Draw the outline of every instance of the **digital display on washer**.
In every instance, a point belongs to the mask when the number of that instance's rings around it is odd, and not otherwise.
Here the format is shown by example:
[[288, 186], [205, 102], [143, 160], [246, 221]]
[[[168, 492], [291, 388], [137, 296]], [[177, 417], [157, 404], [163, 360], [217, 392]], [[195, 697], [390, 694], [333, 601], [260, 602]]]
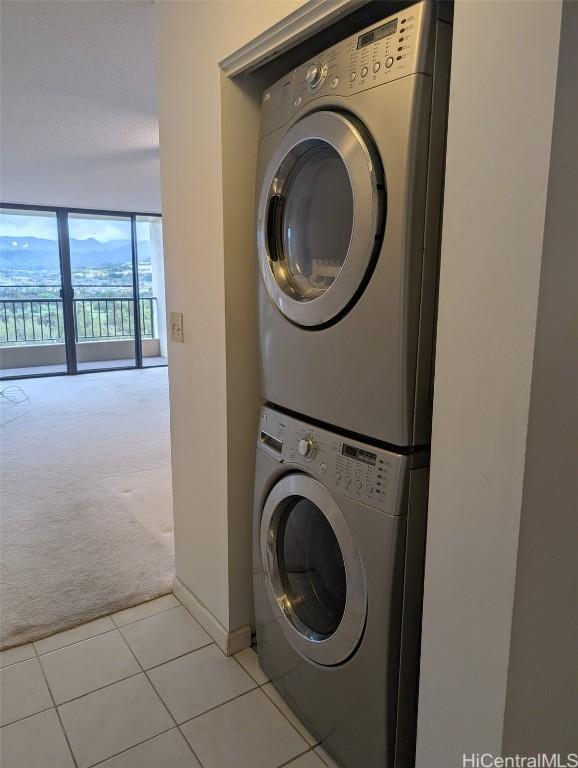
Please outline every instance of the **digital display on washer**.
[[375, 465], [377, 457], [376, 454], [355, 447], [344, 443], [342, 446], [342, 455], [364, 462], [371, 465]]
[[371, 44], [396, 33], [398, 20], [397, 18], [360, 36], [357, 43], [357, 50]]

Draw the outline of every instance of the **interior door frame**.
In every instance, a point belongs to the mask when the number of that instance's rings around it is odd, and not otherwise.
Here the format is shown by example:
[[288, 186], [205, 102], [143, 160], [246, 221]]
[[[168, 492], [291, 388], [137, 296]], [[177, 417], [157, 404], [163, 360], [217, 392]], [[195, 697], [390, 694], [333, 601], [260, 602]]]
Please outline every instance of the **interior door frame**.
[[[67, 371], [20, 374], [16, 376], [2, 376], [0, 371], [0, 380], [7, 381], [17, 379], [86, 374], [143, 368], [165, 367], [165, 365], [143, 366], [138, 265], [137, 234], [136, 226], [138, 217], [163, 219], [160, 212], [141, 212], [40, 205], [0, 202], [0, 209], [55, 213], [57, 225], [61, 285], [60, 294], [62, 299]], [[133, 314], [135, 354], [135, 365], [106, 368], [92, 368], [79, 371], [76, 352], [76, 336], [74, 310], [74, 290], [72, 282], [68, 220], [68, 214], [73, 214], [108, 217], [122, 217], [130, 219], [131, 229], [131, 251], [133, 302]]]

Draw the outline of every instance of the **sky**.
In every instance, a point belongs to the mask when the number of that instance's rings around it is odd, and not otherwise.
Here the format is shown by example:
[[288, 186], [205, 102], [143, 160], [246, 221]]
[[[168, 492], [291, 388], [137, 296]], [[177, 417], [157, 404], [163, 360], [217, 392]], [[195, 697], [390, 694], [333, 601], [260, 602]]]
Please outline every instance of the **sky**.
[[[31, 215], [29, 212], [18, 214], [1, 212], [0, 217], [0, 236], [19, 237], [36, 237], [57, 240], [57, 228], [55, 214], [51, 213], [42, 214], [35, 212]], [[130, 221], [124, 220], [87, 217], [80, 217], [70, 214], [69, 219], [69, 232], [71, 238], [82, 240], [92, 237], [101, 242], [107, 242], [115, 240], [130, 240]]]

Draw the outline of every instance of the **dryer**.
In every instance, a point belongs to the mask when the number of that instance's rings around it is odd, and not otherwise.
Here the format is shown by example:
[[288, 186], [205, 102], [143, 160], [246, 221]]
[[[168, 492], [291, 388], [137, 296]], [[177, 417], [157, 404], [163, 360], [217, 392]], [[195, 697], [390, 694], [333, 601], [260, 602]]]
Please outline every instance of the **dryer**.
[[451, 32], [451, 25], [441, 16], [443, 3], [422, 2], [371, 26], [312, 59], [282, 78], [263, 94], [257, 178], [257, 245], [259, 265], [259, 323], [263, 399], [300, 414], [397, 447], [428, 444], [430, 435], [434, 333]]
[[262, 411], [257, 445], [253, 537], [253, 576], [258, 653], [261, 666], [295, 712], [343, 768], [410, 768], [414, 752], [429, 454], [418, 451], [410, 456], [383, 450], [265, 407]]

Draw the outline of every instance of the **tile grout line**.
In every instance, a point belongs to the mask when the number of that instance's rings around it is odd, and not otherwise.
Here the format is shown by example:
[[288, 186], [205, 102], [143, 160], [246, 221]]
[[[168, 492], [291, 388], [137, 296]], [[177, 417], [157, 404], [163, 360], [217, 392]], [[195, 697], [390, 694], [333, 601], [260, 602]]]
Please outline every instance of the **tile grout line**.
[[200, 760], [190, 744], [182, 732], [178, 724], [152, 681], [138, 658], [130, 646], [128, 642], [120, 630], [118, 631], [130, 652], [133, 656], [137, 664], [138, 664], [157, 697], [168, 714], [170, 718], [181, 735], [194, 757], [202, 768], [204, 768]]
[[197, 714], [190, 718], [188, 718], [177, 726], [180, 728], [185, 725], [217, 709], [241, 698], [246, 695], [253, 692], [259, 688], [257, 685], [241, 693], [236, 695], [229, 699], [211, 707], [203, 712]]
[[[228, 704], [239, 699], [248, 694], [258, 690], [262, 692], [268, 702], [272, 704], [289, 724], [308, 747], [304, 751], [297, 754], [292, 757], [287, 761], [274, 768], [282, 768], [292, 761], [311, 751], [314, 751], [315, 747], [310, 746], [308, 743], [282, 711], [276, 705], [261, 688], [264, 687], [256, 683], [254, 687], [212, 707], [203, 712], [196, 715], [177, 725], [177, 728], [182, 732], [182, 727], [207, 714]], [[186, 736], [182, 734], [187, 742]]]
[[53, 703], [54, 709], [71, 756], [75, 768], [79, 768], [77, 760], [72, 748], [70, 741], [54, 698], [49, 682], [39, 656], [34, 645], [33, 646], [35, 653], [35, 657], [39, 666], [49, 693], [49, 695]]
[[[311, 746], [305, 737], [301, 734], [297, 728], [271, 697], [270, 698], [263, 689], [269, 684], [273, 685], [272, 681], [268, 679], [263, 683], [259, 683], [255, 678], [241, 663], [234, 655], [233, 657], [253, 680], [266, 697], [277, 709], [308, 746], [308, 751], [313, 749], [321, 743], [316, 741], [315, 745]], [[276, 690], [274, 685], [272, 689]], [[305, 728], [304, 723], [303, 726]], [[307, 731], [309, 733], [308, 728]]]
[[[131, 653], [139, 667], [138, 671], [132, 673], [106, 684], [90, 690], [66, 700], [58, 703], [56, 703], [51, 690], [46, 676], [42, 667], [41, 657], [36, 657], [40, 664], [44, 676], [47, 682], [51, 696], [55, 707], [63, 706], [76, 701], [97, 692], [104, 690], [117, 684], [125, 681], [144, 673], [147, 678], [153, 687], [156, 693], [160, 696], [154, 684], [149, 678], [147, 673], [173, 661], [183, 658], [185, 656], [190, 655], [211, 645], [217, 645], [212, 641], [192, 651], [187, 652], [171, 659], [164, 661], [159, 664], [149, 668], [144, 668], [128, 644], [126, 638], [119, 632], [124, 642], [128, 647]], [[30, 715], [5, 724], [8, 725], [25, 719], [34, 715]], [[258, 683], [247, 673], [253, 682], [255, 682], [255, 686], [260, 687]], [[117, 630], [111, 630], [110, 632], [102, 634], [110, 634], [114, 631], [119, 631]], [[43, 712], [52, 707], [47, 707]], [[94, 638], [88, 638], [85, 640], [90, 640]], [[30, 659], [26, 661], [31, 661], [35, 659]], [[99, 635], [95, 637], [100, 637], [103, 635]], [[50, 654], [42, 654], [44, 656]], [[33, 714], [41, 714], [39, 712]], [[175, 725], [178, 725], [175, 720]], [[26, 662], [18, 662], [22, 663]]]
[[[19, 723], [23, 721], [36, 716], [37, 715], [42, 714], [55, 708], [54, 704], [53, 704], [39, 711], [29, 715], [23, 716], [9, 722], [4, 723], [0, 728], [0, 731], [14, 724]], [[33, 659], [28, 660], [32, 661]]]
[[[167, 729], [129, 747], [105, 758], [91, 766], [97, 766], [115, 757], [152, 740], [176, 728], [184, 739], [191, 752], [202, 768], [203, 764], [183, 732], [182, 727], [204, 715], [256, 690], [261, 690], [267, 699], [290, 725], [307, 746], [306, 750], [294, 756], [284, 763], [280, 764], [278, 768], [282, 768], [309, 752], [315, 752], [316, 756], [326, 765], [325, 760], [314, 751], [321, 744], [318, 742], [312, 747], [278, 705], [271, 699], [263, 689], [271, 680], [259, 683], [246, 667], [237, 659], [234, 653], [232, 657], [253, 683], [254, 687], [208, 709], [179, 724], [172, 714], [150, 678], [148, 672], [173, 661], [213, 645], [218, 646], [212, 640], [204, 645], [149, 668], [145, 669], [128, 643], [121, 630], [126, 627], [155, 616], [172, 611], [183, 606], [173, 593], [168, 593], [173, 595], [180, 605], [165, 609], [120, 626], [115, 623], [111, 614], [108, 615], [114, 626], [113, 628], [54, 650], [39, 654], [34, 641], [30, 642], [35, 655], [31, 658], [38, 660], [53, 706], [34, 714], [40, 714], [54, 708], [71, 755], [76, 768], [78, 765], [59, 712], [58, 707], [78, 700], [86, 696], [137, 676], [143, 674], [152, 687], [174, 725]], [[41, 662], [41, 657], [95, 638], [110, 634], [117, 630], [139, 668], [138, 672], [68, 700], [57, 706]], [[7, 666], [13, 666], [33, 659], [27, 659]], [[19, 722], [35, 715], [31, 715], [12, 722]]]
[[92, 689], [65, 701], [55, 704], [56, 707], [61, 707], [77, 701], [90, 695], [93, 693], [99, 692], [115, 685], [118, 683], [126, 681], [141, 674], [141, 670], [138, 671], [102, 686]]
[[41, 653], [37, 652], [37, 657], [39, 658], [62, 651], [80, 644], [103, 636], [119, 630], [114, 625], [112, 629], [108, 629], [95, 635], [88, 637], [82, 639], [68, 644], [52, 650]]
[[[169, 659], [161, 662], [145, 669], [139, 661], [139, 664], [144, 672], [149, 672], [155, 670], [164, 665], [188, 655], [195, 653], [200, 650], [209, 646], [216, 644], [212, 640], [199, 647], [185, 652]], [[123, 640], [127, 643], [127, 639], [123, 636]], [[122, 635], [122, 631], [120, 634]]]
[[177, 729], [175, 726], [172, 726], [148, 738], [122, 750], [95, 763], [91, 763], [87, 768], [96, 768], [104, 763], [130, 751], [151, 741], [158, 737]]
[[[300, 737], [307, 745], [309, 750], [312, 750], [321, 743], [316, 741], [316, 744], [312, 746], [298, 729], [294, 724], [281, 709], [267, 694], [263, 689], [263, 694], [267, 697], [268, 701], [279, 711], [295, 731]], [[269, 683], [273, 684], [269, 681], [260, 687], [262, 689]], [[306, 729], [308, 733], [310, 733], [308, 729]], [[304, 729], [305, 727], [304, 723], [303, 725]], [[274, 687], [273, 685], [274, 690], [276, 690]]]
[[[159, 733], [120, 752], [109, 756], [93, 765], [97, 765], [118, 755], [155, 738], [160, 735], [176, 728], [184, 739], [187, 745], [195, 758], [203, 768], [201, 763], [185, 736], [181, 732], [179, 727], [172, 715], [148, 676], [146, 671], [130, 647], [119, 628], [115, 624], [114, 629], [71, 644], [44, 654], [38, 654], [34, 642], [31, 643], [35, 656], [31, 659], [25, 661], [29, 661], [36, 659], [38, 662], [50, 696], [53, 706], [32, 715], [17, 720], [12, 722], [19, 722], [35, 715], [54, 709], [58, 719], [68, 747], [72, 757], [75, 768], [79, 768], [69, 740], [68, 735], [64, 727], [58, 707], [78, 700], [98, 691], [103, 690], [116, 684], [127, 680], [142, 674], [146, 677], [174, 724], [169, 728]], [[42, 665], [41, 657], [72, 646], [101, 636], [105, 634], [110, 634], [117, 631], [130, 652], [139, 668], [139, 671], [135, 673], [108, 684], [92, 690], [57, 705], [55, 700], [47, 677]], [[172, 608], [159, 611], [158, 614], [151, 614], [151, 616], [166, 612], [182, 606], [173, 606]], [[129, 623], [133, 624], [144, 619], [139, 619], [134, 622]], [[151, 617], [142, 617], [146, 619]], [[25, 662], [16, 662], [20, 664]], [[161, 665], [168, 662], [163, 662]], [[12, 723], [7, 724], [5, 725], [11, 725]], [[130, 626], [128, 624], [123, 626]]]
[[21, 660], [6, 664], [0, 667], [0, 670], [3, 670], [21, 663], [32, 660], [36, 657], [33, 640], [29, 643], [24, 643], [20, 646], [12, 646], [11, 648], [7, 648], [1, 651], [0, 650], [0, 654], [4, 652], [12, 650], [16, 648], [22, 647], [29, 644], [32, 646], [33, 651], [33, 655], [27, 658]]
[[[55, 636], [57, 633], [35, 641], [29, 641], [32, 646], [35, 654], [32, 658], [38, 657], [50, 654], [78, 644], [94, 638], [99, 637], [105, 634], [108, 634], [114, 631], [119, 631], [125, 627], [130, 626], [134, 624], [152, 617], [175, 610], [178, 608], [185, 607], [181, 603], [180, 605], [165, 609], [133, 621], [127, 623], [122, 625], [117, 625], [112, 617], [112, 613], [90, 621], [97, 621], [104, 618], [111, 618], [112, 624], [113, 622], [113, 627], [104, 631], [88, 637], [64, 645], [58, 648], [43, 652], [38, 652], [36, 648], [36, 643], [37, 643]], [[19, 662], [15, 662], [12, 664], [7, 665], [2, 668], [6, 668], [9, 666], [14, 666], [15, 664], [22, 663], [30, 659], [25, 659]], [[69, 630], [63, 630], [63, 632], [68, 631], [72, 631], [72, 629], [76, 629], [78, 627], [74, 627]], [[77, 626], [80, 627], [84, 625], [82, 624]], [[129, 611], [130, 609], [124, 609]], [[19, 647], [18, 645], [13, 647]]]
[[[134, 620], [121, 625], [117, 625], [113, 617], [114, 613], [109, 615], [112, 621], [115, 626], [115, 628], [120, 629], [145, 620], [161, 614], [166, 613], [179, 608], [187, 608], [179, 601], [179, 605], [173, 606], [161, 610], [143, 617]], [[133, 606], [132, 608], [122, 609], [125, 610], [130, 610], [140, 606]], [[116, 613], [123, 612], [121, 611], [115, 612]], [[176, 596], [173, 595], [177, 600]]]

